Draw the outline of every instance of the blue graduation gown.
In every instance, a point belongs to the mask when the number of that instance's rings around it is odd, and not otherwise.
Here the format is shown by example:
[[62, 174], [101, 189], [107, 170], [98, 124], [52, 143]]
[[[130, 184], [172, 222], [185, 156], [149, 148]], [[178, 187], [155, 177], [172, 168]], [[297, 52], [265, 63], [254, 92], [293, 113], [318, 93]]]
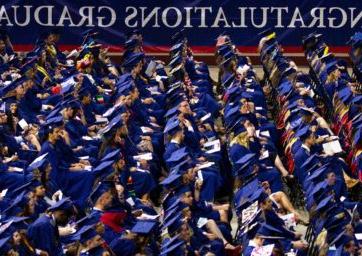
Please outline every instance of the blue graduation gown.
[[305, 148], [301, 147], [300, 147], [294, 156], [294, 162], [295, 166], [294, 169], [294, 173], [297, 179], [299, 180], [300, 184], [303, 184], [306, 177], [307, 177], [307, 171], [301, 168], [306, 161], [310, 156], [310, 152], [308, 152]]
[[62, 249], [61, 245], [59, 241], [59, 236], [58, 229], [54, 222], [53, 222], [52, 218], [47, 215], [44, 215], [40, 217], [28, 227], [28, 236], [34, 247], [42, 250], [47, 252], [51, 256], [58, 256], [62, 255]]

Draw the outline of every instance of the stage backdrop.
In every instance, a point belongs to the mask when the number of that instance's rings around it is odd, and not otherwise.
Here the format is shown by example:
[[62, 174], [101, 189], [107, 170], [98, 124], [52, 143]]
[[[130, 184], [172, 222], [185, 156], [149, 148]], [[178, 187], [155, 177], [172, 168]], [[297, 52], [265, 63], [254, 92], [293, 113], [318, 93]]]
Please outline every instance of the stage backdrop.
[[126, 32], [136, 28], [140, 29], [144, 35], [145, 47], [146, 51], [156, 53], [166, 53], [169, 47], [171, 34], [183, 28], [195, 53], [210, 53], [214, 51], [215, 39], [220, 33], [224, 32], [230, 35], [237, 46], [244, 52], [255, 53], [259, 39], [258, 33], [268, 28], [275, 28], [279, 39], [287, 52], [301, 52], [301, 41], [303, 36], [315, 31], [323, 34], [327, 42], [331, 45], [334, 52], [345, 53], [349, 50], [346, 43], [352, 34], [357, 31], [362, 31], [362, 0], [296, 0], [292, 1], [272, 0], [234, 0], [226, 1], [213, 0], [208, 1], [160, 0], [156, 1], [152, 0], [42, 0], [32, 1], [20, 0], [8, 0], [0, 2], [0, 26], [8, 30], [16, 50], [31, 50], [37, 37], [41, 32], [56, 26], [63, 32], [60, 43], [62, 49], [68, 49], [76, 47], [81, 43], [81, 32], [92, 27], [99, 31], [101, 42], [110, 46], [113, 52], [121, 53]]

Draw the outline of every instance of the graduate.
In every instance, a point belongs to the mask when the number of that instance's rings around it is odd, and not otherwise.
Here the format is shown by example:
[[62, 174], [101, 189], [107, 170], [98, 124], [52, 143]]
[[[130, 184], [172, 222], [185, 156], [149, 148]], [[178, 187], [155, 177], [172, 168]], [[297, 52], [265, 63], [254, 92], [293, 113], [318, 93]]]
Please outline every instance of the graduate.
[[[62, 249], [61, 244], [59, 239], [59, 235], [58, 226], [63, 226], [67, 224], [70, 218], [74, 211], [74, 206], [69, 198], [64, 198], [60, 200], [52, 206], [47, 209], [47, 214], [40, 217], [33, 223], [29, 226], [28, 231], [28, 235], [31, 241], [35, 248], [42, 250], [48, 253], [48, 255], [62, 255]], [[48, 236], [44, 236], [45, 233]]]

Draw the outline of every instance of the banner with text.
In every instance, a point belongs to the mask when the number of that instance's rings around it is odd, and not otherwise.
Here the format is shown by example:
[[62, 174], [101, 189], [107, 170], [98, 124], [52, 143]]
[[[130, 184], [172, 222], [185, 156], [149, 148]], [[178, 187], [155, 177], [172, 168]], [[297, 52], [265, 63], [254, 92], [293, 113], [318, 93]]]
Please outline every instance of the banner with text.
[[335, 52], [347, 52], [346, 41], [357, 31], [362, 31], [362, 1], [300, 0], [291, 1], [277, 0], [262, 1], [258, 0], [215, 0], [211, 1], [197, 0], [193, 1], [179, 0], [158, 1], [150, 0], [117, 1], [113, 0], [44, 0], [30, 1], [8, 0], [0, 5], [0, 27], [6, 29], [9, 33], [16, 50], [30, 50], [39, 34], [54, 27], [59, 28], [62, 32], [60, 43], [62, 49], [69, 49], [79, 46], [82, 40], [81, 34], [85, 29], [94, 28], [100, 33], [100, 42], [110, 46], [113, 51], [120, 52], [125, 39], [125, 33], [137, 27], [143, 33], [146, 50], [150, 52], [166, 52], [169, 47], [171, 35], [183, 28], [188, 39], [195, 52], [213, 52], [216, 37], [223, 32], [229, 34], [237, 46], [246, 52], [255, 52], [259, 41], [258, 33], [268, 28], [275, 28], [279, 40], [288, 52], [301, 52], [301, 41], [304, 36], [315, 31], [323, 34], [326, 41], [332, 46]]

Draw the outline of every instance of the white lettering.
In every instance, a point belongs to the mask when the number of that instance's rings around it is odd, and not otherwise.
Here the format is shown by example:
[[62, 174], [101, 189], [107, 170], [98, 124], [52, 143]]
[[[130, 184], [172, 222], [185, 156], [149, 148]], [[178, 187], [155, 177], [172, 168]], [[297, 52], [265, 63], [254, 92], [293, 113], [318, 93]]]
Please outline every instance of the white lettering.
[[184, 7], [184, 9], [186, 12], [186, 24], [183, 26], [186, 28], [191, 28], [193, 27], [191, 23], [191, 9], [192, 11], [193, 7]]
[[14, 10], [14, 21], [17, 26], [22, 26], [20, 27], [28, 25], [30, 22], [30, 10], [32, 7], [33, 6], [26, 5], [24, 6], [22, 7], [24, 7], [26, 12], [25, 17], [25, 19], [23, 23], [19, 22], [17, 13], [18, 15], [17, 8], [18, 10], [19, 6], [12, 6], [12, 7]]
[[296, 27], [295, 23], [298, 22], [302, 23], [300, 27], [304, 28], [305, 26], [305, 24], [299, 9], [297, 6], [296, 9], [294, 11], [292, 18], [288, 27], [290, 28], [294, 28]]
[[211, 14], [212, 12], [212, 7], [195, 7], [194, 10], [195, 8], [195, 13], [200, 10], [200, 23], [199, 28], [205, 28], [207, 27], [206, 22], [206, 10], [210, 11]]
[[76, 26], [81, 26], [85, 24], [87, 21], [87, 27], [94, 27], [94, 24], [92, 23], [93, 19], [93, 9], [96, 7], [92, 6], [84, 6], [79, 9], [79, 15], [81, 16], [81, 20], [79, 22]]
[[334, 17], [329, 17], [328, 19], [329, 23], [329, 27], [334, 28], [340, 28], [344, 26], [346, 24], [347, 20], [347, 14], [345, 10], [339, 7], [333, 7], [329, 9], [329, 14], [330, 14], [334, 11], [339, 11], [342, 17], [339, 24], [335, 24], [335, 21], [338, 19]]
[[240, 10], [240, 25], [239, 25], [235, 23], [234, 22], [233, 20], [232, 25], [235, 28], [246, 28], [247, 26], [245, 24], [245, 10], [248, 8], [242, 7], [237, 8]]
[[256, 24], [255, 21], [254, 12], [256, 9], [256, 7], [252, 7], [250, 8], [251, 12], [251, 22], [253, 26], [257, 28], [261, 28], [265, 27], [265, 26], [267, 22], [267, 12], [269, 8], [267, 7], [263, 7], [259, 8], [262, 10], [262, 19], [260, 24]]
[[361, 20], [362, 16], [362, 11], [359, 12], [356, 18], [354, 15], [354, 10], [357, 8], [349, 8], [351, 12], [351, 28], [354, 28], [359, 21]]
[[[163, 22], [167, 27], [174, 28], [180, 25], [180, 24], [182, 20], [182, 14], [180, 10], [178, 8], [174, 7], [167, 7], [162, 13], [162, 20]], [[176, 20], [174, 24], [173, 25], [169, 24], [167, 17], [170, 10], [171, 11], [173, 10], [176, 14]], [[173, 15], [172, 17], [174, 17]]]
[[126, 14], [130, 9], [131, 13], [127, 16], [126, 15], [125, 22], [126, 26], [129, 27], [133, 28], [138, 26], [138, 22], [137, 20], [132, 24], [129, 23], [133, 20], [131, 19], [133, 19], [137, 17], [137, 12], [138, 14], [137, 8], [130, 6], [131, 7], [126, 7]]
[[160, 27], [158, 23], [158, 12], [160, 8], [161, 7], [157, 7], [152, 10], [148, 15], [148, 16], [145, 17], [145, 13], [144, 11], [148, 8], [146, 7], [140, 7], [142, 15], [142, 27], [145, 27], [151, 19], [151, 18], [155, 17], [155, 20], [154, 25], [151, 26], [154, 27]]
[[109, 27], [113, 25], [116, 21], [116, 14], [114, 10], [108, 6], [102, 6], [98, 7], [98, 13], [99, 13], [103, 10], [108, 10], [110, 14], [110, 19], [108, 23], [104, 23], [104, 21], [108, 15], [102, 16], [97, 17], [98, 26], [101, 27]]
[[[39, 7], [35, 9], [34, 14], [34, 18], [36, 22], [40, 25], [45, 26], [54, 26], [52, 18], [52, 15], [54, 6], [39, 6]], [[47, 18], [44, 22], [40, 20], [40, 15], [39, 15], [41, 10], [44, 10], [44, 8], [47, 12]]]
[[276, 23], [275, 28], [282, 28], [284, 27], [282, 23], [283, 19], [282, 17], [282, 13], [284, 10], [287, 14], [288, 12], [288, 7], [271, 7], [271, 14], [274, 11], [278, 12], [277, 13], [277, 25]]
[[317, 7], [319, 8], [312, 8], [310, 12], [310, 14], [313, 19], [309, 25], [308, 27], [314, 27], [319, 21], [319, 25], [316, 26], [319, 28], [325, 28], [324, 21], [324, 12], [326, 8], [322, 7]]
[[220, 7], [218, 10], [218, 12], [214, 21], [213, 25], [210, 27], [217, 27], [217, 28], [219, 27], [219, 23], [222, 22], [224, 23], [224, 27], [230, 27], [230, 25], [229, 25], [224, 12], [222, 8]]

